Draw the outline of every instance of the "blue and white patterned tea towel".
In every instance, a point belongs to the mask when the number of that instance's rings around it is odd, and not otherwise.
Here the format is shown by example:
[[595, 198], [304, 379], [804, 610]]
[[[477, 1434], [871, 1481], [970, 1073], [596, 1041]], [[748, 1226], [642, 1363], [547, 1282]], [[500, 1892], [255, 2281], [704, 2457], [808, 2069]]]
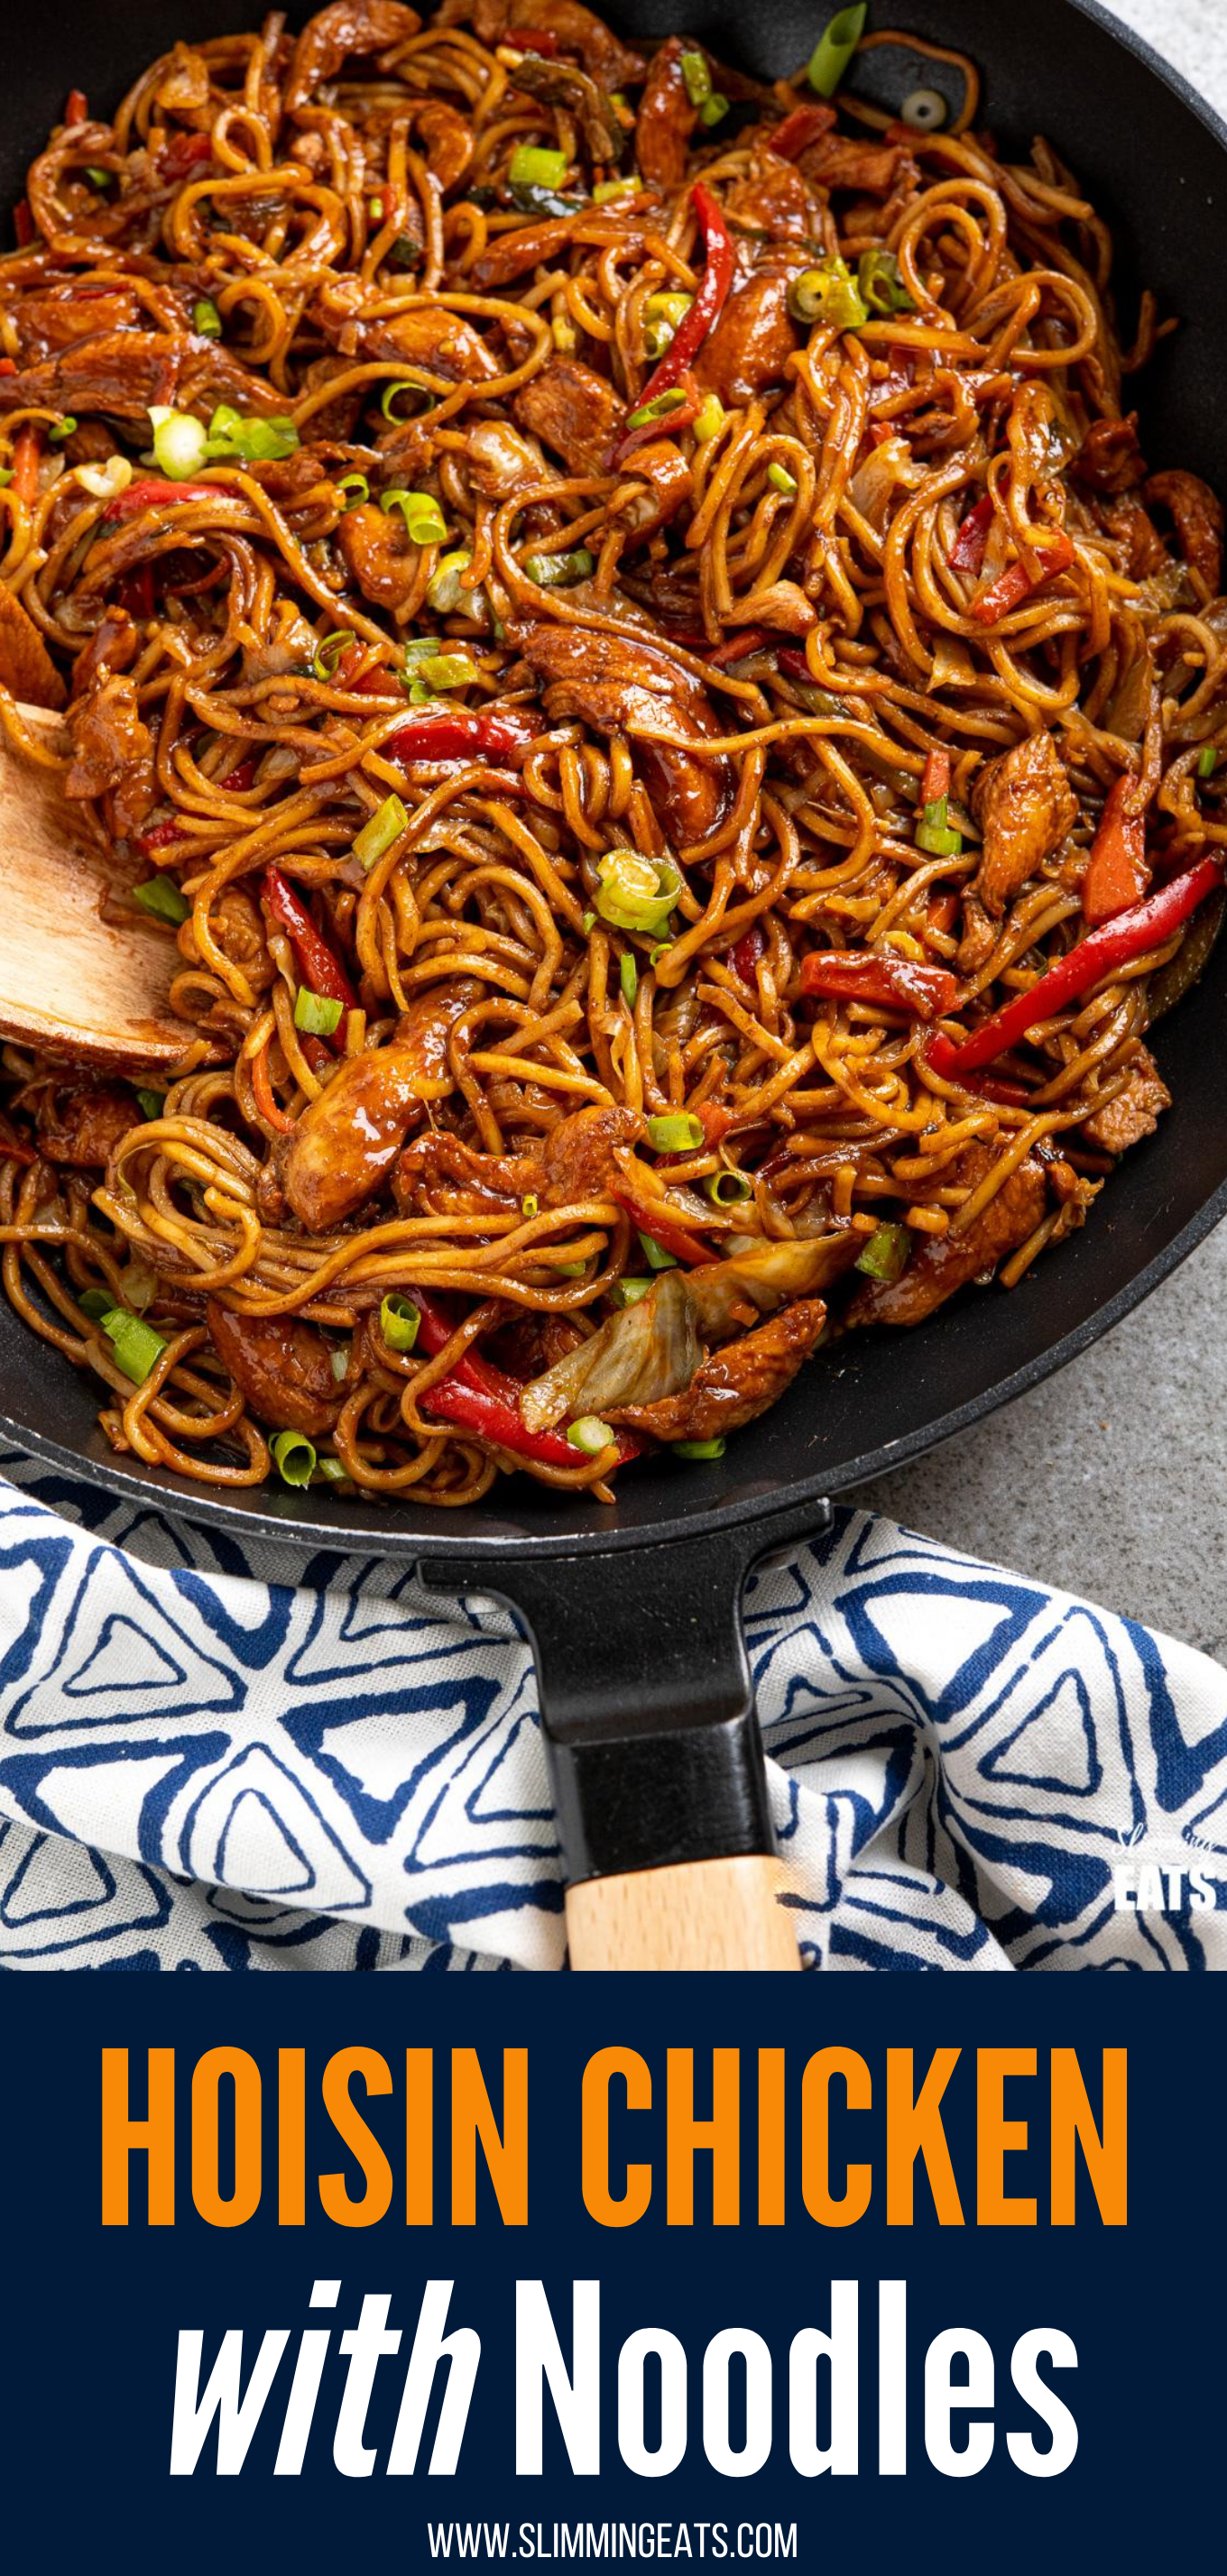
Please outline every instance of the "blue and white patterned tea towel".
[[[13, 1968], [557, 1967], [564, 1959], [563, 1907], [531, 1662], [512, 1620], [488, 1602], [442, 1603], [407, 1571], [378, 1558], [276, 1556], [127, 1503], [9, 1452], [0, 1456], [0, 1697], [0, 1964]], [[1195, 1651], [855, 1510], [840, 1510], [830, 1533], [750, 1583], [745, 1609], [776, 1816], [805, 1957], [833, 1969], [1227, 1967], [1227, 1671]]]

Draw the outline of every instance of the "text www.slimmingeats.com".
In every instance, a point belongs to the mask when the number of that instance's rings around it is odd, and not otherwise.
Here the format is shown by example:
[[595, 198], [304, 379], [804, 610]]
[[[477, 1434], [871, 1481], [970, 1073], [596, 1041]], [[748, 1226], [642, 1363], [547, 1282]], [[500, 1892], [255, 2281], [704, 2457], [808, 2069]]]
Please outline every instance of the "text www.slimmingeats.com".
[[431, 2559], [491, 2560], [756, 2559], [797, 2559], [797, 2525], [771, 2522], [637, 2522], [427, 2523], [427, 2535]]

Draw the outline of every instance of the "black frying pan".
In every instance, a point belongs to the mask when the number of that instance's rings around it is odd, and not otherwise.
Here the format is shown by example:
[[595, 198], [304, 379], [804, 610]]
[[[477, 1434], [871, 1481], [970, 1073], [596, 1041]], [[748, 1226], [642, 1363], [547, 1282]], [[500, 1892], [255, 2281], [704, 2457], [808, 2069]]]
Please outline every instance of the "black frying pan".
[[[813, 1363], [773, 1412], [738, 1435], [720, 1463], [696, 1469], [661, 1458], [623, 1475], [612, 1512], [520, 1479], [502, 1483], [477, 1512], [448, 1514], [402, 1502], [387, 1510], [326, 1492], [207, 1496], [198, 1485], [112, 1458], [95, 1426], [95, 1388], [32, 1339], [0, 1300], [0, 1409], [17, 1442], [137, 1499], [152, 1488], [167, 1505], [244, 1533], [418, 1557], [439, 1586], [497, 1592], [523, 1610], [535, 1639], [567, 1877], [573, 1954], [598, 1964], [766, 1964], [779, 1957], [780, 1909], [760, 1894], [772, 1841], [739, 1616], [742, 1579], [757, 1557], [823, 1524], [830, 1497], [963, 1428], [1071, 1359], [1157, 1285], [1227, 1210], [1227, 1087], [1221, 1072], [1227, 941], [1198, 988], [1159, 1030], [1155, 1048], [1176, 1103], [1157, 1137], [1133, 1152], [1107, 1186], [1086, 1229], [1039, 1263], [1015, 1294], [968, 1292], [916, 1333], [858, 1336]], [[1141, 279], [1183, 320], [1138, 388], [1147, 456], [1223, 483], [1223, 387], [1227, 380], [1227, 131], [1183, 83], [1092, 0], [1031, 0], [1021, 12], [988, 0], [879, 0], [873, 15], [974, 55], [986, 80], [982, 115], [1012, 148], [1043, 132], [1071, 165], [1116, 234], [1124, 309]], [[7, 28], [0, 201], [11, 201], [72, 84], [106, 107], [171, 37], [223, 32], [255, 22], [261, 0], [58, 0], [51, 27], [26, 10]], [[754, 12], [721, 0], [612, 0], [608, 13], [627, 34], [662, 35], [680, 23], [759, 74], [779, 75], [806, 57], [830, 1], [767, 0]], [[935, 75], [923, 62], [897, 69], [901, 91]]]

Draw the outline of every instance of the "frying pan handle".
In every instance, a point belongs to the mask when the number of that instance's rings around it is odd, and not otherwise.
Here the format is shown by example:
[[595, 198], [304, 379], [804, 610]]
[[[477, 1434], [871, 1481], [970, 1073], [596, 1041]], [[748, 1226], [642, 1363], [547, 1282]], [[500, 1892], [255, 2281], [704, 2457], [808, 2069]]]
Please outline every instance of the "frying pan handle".
[[509, 1603], [528, 1623], [539, 1678], [544, 1732], [563, 1863], [572, 1966], [584, 1968], [796, 1968], [800, 1963], [776, 1847], [740, 1613], [744, 1577], [760, 1558], [827, 1525], [830, 1505], [813, 1502], [694, 1538], [553, 1557], [529, 1553], [492, 1564], [431, 1560], [420, 1571], [432, 1586], [493, 1595]]

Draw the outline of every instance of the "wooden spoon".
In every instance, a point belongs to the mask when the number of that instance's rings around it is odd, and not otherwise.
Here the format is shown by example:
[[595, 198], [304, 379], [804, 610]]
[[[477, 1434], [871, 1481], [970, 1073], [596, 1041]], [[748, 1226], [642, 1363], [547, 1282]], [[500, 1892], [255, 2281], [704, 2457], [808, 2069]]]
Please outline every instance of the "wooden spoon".
[[[137, 918], [121, 926], [105, 919], [101, 907], [112, 881], [103, 857], [87, 843], [57, 773], [23, 760], [0, 734], [0, 867], [3, 873], [2, 935], [0, 939], [0, 1037], [95, 1072], [164, 1068], [183, 1054], [192, 1032], [169, 1008], [167, 989], [180, 961], [170, 930]], [[56, 712], [24, 703], [18, 709], [26, 729], [57, 750], [68, 748], [62, 720]]]

